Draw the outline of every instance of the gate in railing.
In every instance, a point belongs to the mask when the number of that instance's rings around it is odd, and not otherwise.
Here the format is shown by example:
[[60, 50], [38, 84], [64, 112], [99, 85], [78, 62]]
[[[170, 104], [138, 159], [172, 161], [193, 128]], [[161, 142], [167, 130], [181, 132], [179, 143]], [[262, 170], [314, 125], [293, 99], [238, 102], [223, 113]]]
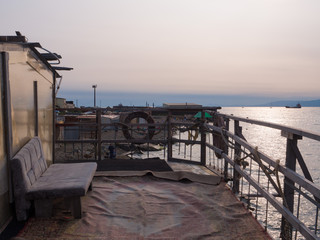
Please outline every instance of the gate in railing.
[[[297, 144], [302, 137], [320, 141], [320, 135], [280, 125], [216, 113], [217, 108], [185, 109], [146, 109], [129, 109], [133, 111], [144, 112], [153, 117], [155, 121], [149, 121], [147, 115], [141, 115], [128, 121], [120, 120], [108, 122], [104, 121], [103, 109], [94, 109], [95, 115], [86, 116], [82, 114], [76, 121], [70, 121], [56, 124], [55, 160], [60, 162], [64, 161], [101, 161], [113, 157], [112, 152], [117, 149], [116, 157], [160, 157], [170, 161], [175, 161], [203, 165], [222, 175], [233, 191], [274, 238], [293, 239], [301, 238], [316, 239], [319, 234], [318, 221], [319, 223], [320, 191], [319, 187], [314, 183]], [[283, 137], [287, 138], [286, 145], [286, 157], [284, 165], [262, 152], [246, 140], [242, 133], [240, 122], [243, 122], [280, 130]], [[150, 151], [153, 145], [160, 145], [161, 150], [155, 153]], [[297, 173], [297, 165], [301, 170], [302, 174]], [[206, 113], [212, 114], [208, 119]], [[234, 130], [229, 130], [232, 125]], [[63, 117], [68, 118], [67, 113]], [[193, 116], [198, 113], [196, 118]]]

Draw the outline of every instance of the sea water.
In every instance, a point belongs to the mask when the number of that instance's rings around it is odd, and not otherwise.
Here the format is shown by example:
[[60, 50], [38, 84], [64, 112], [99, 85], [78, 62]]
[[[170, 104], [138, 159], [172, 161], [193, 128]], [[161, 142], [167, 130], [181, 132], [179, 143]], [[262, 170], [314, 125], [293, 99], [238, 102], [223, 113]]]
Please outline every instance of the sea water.
[[[237, 108], [230, 107], [228, 108], [222, 108], [219, 112], [226, 114], [232, 114], [235, 116], [274, 123], [300, 129], [320, 135], [320, 107], [291, 108], [277, 107], [251, 107]], [[270, 128], [244, 123], [240, 123], [244, 135], [250, 144], [257, 146], [262, 151], [276, 160], [280, 160], [281, 164], [285, 164], [286, 150], [286, 138], [281, 137], [281, 131]], [[320, 142], [315, 140], [309, 139], [303, 136], [303, 140], [298, 140], [298, 146], [314, 181], [316, 184], [320, 185]]]
[[[255, 107], [233, 108], [222, 108], [220, 112], [228, 115], [232, 114], [236, 116], [279, 124], [307, 131], [320, 135], [320, 107], [293, 108], [275, 107]], [[286, 156], [286, 138], [282, 137], [280, 130], [276, 130], [271, 128], [245, 123], [241, 123], [243, 134], [250, 144], [257, 147], [263, 152], [270, 156], [275, 160], [280, 160], [280, 163], [284, 165]], [[303, 136], [303, 140], [298, 140], [298, 147], [309, 170], [315, 184], [320, 187], [320, 142], [315, 140], [309, 139]], [[299, 219], [307, 225], [310, 229], [314, 229], [317, 208], [304, 198], [301, 198], [301, 203], [299, 207]], [[275, 209], [270, 208], [269, 213], [268, 230], [272, 237], [279, 239], [280, 216]], [[266, 201], [262, 200], [259, 207], [255, 206], [260, 209], [259, 213], [260, 219], [265, 219]], [[297, 213], [298, 194], [296, 194], [294, 212]], [[297, 161], [297, 172], [303, 176], [303, 174]], [[304, 239], [301, 235], [297, 234], [297, 239]], [[266, 225], [265, 220], [260, 221], [262, 225]], [[318, 226], [320, 220], [318, 216]]]

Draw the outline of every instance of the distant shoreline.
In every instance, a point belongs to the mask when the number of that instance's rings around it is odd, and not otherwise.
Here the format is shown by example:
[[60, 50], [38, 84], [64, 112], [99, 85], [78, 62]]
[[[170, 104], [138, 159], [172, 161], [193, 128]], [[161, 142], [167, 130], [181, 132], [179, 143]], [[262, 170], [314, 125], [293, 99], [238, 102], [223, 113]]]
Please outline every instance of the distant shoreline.
[[316, 100], [304, 101], [293, 100], [287, 101], [278, 101], [265, 104], [261, 105], [257, 105], [260, 107], [284, 107], [288, 106], [293, 107], [297, 105], [297, 104], [301, 104], [302, 107], [320, 107], [320, 99]]
[[[153, 106], [157, 107], [162, 106], [163, 103], [168, 102], [182, 103], [189, 102], [200, 104], [204, 106], [238, 107], [276, 107], [295, 106], [298, 102], [304, 107], [320, 107], [320, 96], [313, 98], [317, 100], [310, 100], [312, 97], [292, 97], [293, 100], [284, 100], [284, 98], [268, 96], [240, 95], [205, 94], [157, 93], [125, 92], [112, 92], [100, 91], [97, 88], [97, 107], [108, 107], [116, 106], [120, 104], [128, 106]], [[92, 107], [94, 104], [92, 91], [83, 91], [63, 90], [61, 89], [58, 93], [58, 97], [66, 98], [66, 100], [74, 101], [74, 104], [78, 107], [83, 106]]]

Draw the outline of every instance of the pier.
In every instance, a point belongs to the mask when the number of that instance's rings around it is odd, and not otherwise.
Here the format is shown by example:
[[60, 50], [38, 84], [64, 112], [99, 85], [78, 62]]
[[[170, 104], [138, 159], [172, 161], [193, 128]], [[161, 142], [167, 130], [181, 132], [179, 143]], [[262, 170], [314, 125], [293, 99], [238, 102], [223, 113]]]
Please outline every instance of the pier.
[[[65, 132], [78, 129], [80, 133], [78, 139], [66, 139], [56, 135], [55, 161], [61, 162], [84, 161], [94, 161], [107, 164], [109, 158], [106, 154], [108, 146], [112, 145], [118, 150], [122, 144], [128, 144], [127, 155], [117, 154], [116, 159], [134, 159], [135, 152], [141, 145], [145, 146], [144, 154], [139, 156], [147, 162], [152, 153], [148, 146], [161, 144], [162, 148], [157, 155], [173, 166], [178, 164], [180, 170], [192, 166], [200, 171], [209, 172], [221, 176], [226, 184], [252, 215], [273, 238], [294, 239], [304, 238], [309, 239], [316, 239], [319, 234], [319, 208], [320, 188], [315, 184], [297, 144], [305, 137], [319, 142], [320, 136], [310, 132], [281, 125], [228, 115], [220, 114], [217, 108], [208, 108], [203, 107], [192, 109], [170, 109], [166, 108], [122, 109], [128, 115], [133, 112], [137, 115], [129, 122], [121, 121], [110, 123], [102, 123], [101, 118], [105, 109], [90, 109], [95, 115], [94, 121], [86, 122], [73, 122], [57, 123], [55, 128]], [[286, 138], [286, 158], [284, 164], [262, 152], [259, 147], [250, 144], [250, 139], [246, 139], [242, 132], [241, 123], [248, 123], [280, 131], [279, 138]], [[146, 121], [141, 121], [143, 115], [136, 114], [143, 112], [156, 120], [151, 123]], [[125, 136], [124, 132], [129, 132], [131, 137]], [[301, 170], [302, 174], [298, 173], [297, 169]]]

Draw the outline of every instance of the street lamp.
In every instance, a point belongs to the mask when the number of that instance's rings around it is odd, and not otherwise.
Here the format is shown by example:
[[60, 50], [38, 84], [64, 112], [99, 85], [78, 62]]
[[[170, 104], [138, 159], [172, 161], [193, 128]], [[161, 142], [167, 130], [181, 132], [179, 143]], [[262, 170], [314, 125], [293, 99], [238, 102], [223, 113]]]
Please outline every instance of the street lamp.
[[96, 107], [96, 91], [97, 85], [95, 84], [96, 85], [92, 85], [92, 87], [94, 90], [94, 107]]

